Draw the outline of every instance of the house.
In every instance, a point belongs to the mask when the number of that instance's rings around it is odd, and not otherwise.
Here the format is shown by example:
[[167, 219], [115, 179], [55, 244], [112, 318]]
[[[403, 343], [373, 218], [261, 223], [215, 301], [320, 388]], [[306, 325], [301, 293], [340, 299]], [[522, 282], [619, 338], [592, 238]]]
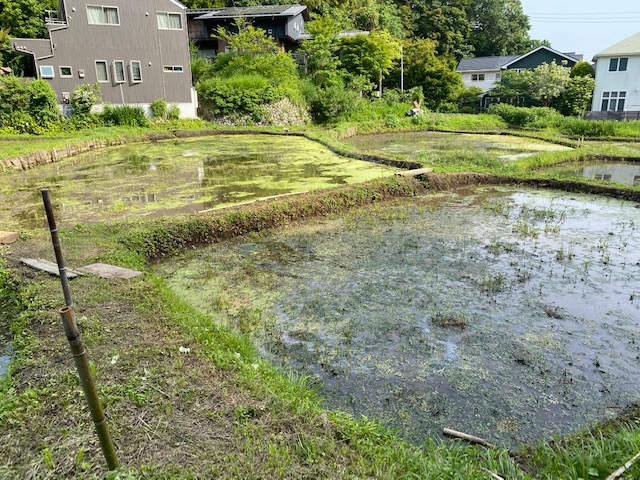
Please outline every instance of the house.
[[502, 72], [506, 70], [516, 70], [533, 69], [544, 63], [550, 64], [555, 61], [558, 65], [565, 61], [568, 68], [574, 66], [583, 56], [575, 53], [562, 53], [546, 46], [541, 46], [524, 54], [488, 57], [462, 58], [456, 70], [461, 75], [463, 82], [466, 87], [477, 86], [485, 93], [494, 88], [501, 79]]
[[306, 6], [294, 4], [290, 5], [270, 5], [205, 9], [187, 9], [187, 20], [189, 39], [195, 42], [202, 55], [209, 58], [213, 58], [219, 53], [227, 52], [227, 45], [225, 39], [212, 38], [212, 34], [216, 32], [219, 27], [231, 32], [237, 32], [234, 21], [239, 18], [243, 19], [257, 28], [264, 30], [266, 34], [274, 38], [279, 47], [287, 51], [295, 50], [302, 39], [308, 38], [304, 31], [304, 22], [309, 20], [309, 14]]
[[594, 56], [596, 76], [596, 84], [593, 97], [592, 112], [640, 112], [640, 31]]
[[61, 108], [66, 109], [76, 85], [98, 83], [101, 87], [101, 95], [104, 103], [131, 105], [139, 105], [147, 109], [153, 100], [163, 98], [179, 107], [183, 118], [196, 117], [197, 99], [191, 80], [185, 6], [175, 0], [109, 0], [104, 6], [95, 1], [71, 0], [59, 0], [57, 11], [48, 11], [45, 20], [50, 39], [10, 39], [12, 49], [16, 52], [32, 56], [35, 64], [36, 76], [49, 82], [57, 94]]

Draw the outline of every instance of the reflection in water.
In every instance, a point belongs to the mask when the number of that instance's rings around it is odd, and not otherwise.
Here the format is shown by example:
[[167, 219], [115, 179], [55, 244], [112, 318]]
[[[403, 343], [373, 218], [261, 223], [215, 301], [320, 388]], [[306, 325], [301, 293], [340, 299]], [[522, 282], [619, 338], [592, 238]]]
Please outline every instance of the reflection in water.
[[591, 165], [582, 168], [581, 175], [586, 178], [619, 183], [636, 186], [640, 185], [640, 165], [619, 163], [609, 163], [605, 164]]
[[0, 204], [0, 222], [4, 229], [47, 226], [40, 194], [40, 188], [50, 188], [56, 216], [61, 224], [103, 221], [139, 215], [162, 215], [192, 212], [287, 193], [331, 187], [338, 184], [361, 182], [392, 174], [395, 170], [388, 167], [340, 157], [315, 143], [302, 138], [249, 135], [242, 135], [129, 145], [90, 153], [24, 172], [11, 172], [0, 177], [0, 194], [5, 201]]

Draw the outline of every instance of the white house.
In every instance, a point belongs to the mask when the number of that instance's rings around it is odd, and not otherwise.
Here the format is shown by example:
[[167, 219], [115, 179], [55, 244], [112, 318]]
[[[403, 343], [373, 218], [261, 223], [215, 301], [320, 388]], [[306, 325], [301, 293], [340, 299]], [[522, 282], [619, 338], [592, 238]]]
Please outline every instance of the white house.
[[461, 76], [466, 87], [476, 86], [482, 89], [485, 93], [493, 88], [500, 82], [502, 72], [506, 70], [517, 70], [532, 69], [542, 64], [555, 62], [559, 64], [566, 62], [567, 67], [573, 67], [578, 61], [582, 60], [582, 55], [574, 53], [563, 53], [546, 46], [540, 46], [524, 54], [502, 56], [462, 58], [456, 70]]
[[592, 111], [607, 111], [611, 112], [640, 111], [640, 31], [632, 36], [599, 53], [594, 56], [596, 75], [596, 84], [593, 97]]

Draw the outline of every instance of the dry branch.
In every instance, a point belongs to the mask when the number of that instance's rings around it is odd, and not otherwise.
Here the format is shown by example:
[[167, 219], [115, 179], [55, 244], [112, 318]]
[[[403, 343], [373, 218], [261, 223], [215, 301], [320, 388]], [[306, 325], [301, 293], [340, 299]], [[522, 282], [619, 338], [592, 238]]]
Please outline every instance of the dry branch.
[[444, 435], [462, 439], [472, 443], [478, 444], [492, 449], [496, 445], [488, 441], [479, 437], [460, 432], [446, 428], [444, 428], [443, 431]]
[[489, 470], [485, 468], [481, 467], [479, 467], [480, 470], [486, 473], [496, 480], [504, 480], [504, 478]]
[[609, 475], [605, 480], [614, 480], [619, 477], [628, 469], [633, 465], [638, 458], [640, 458], [640, 452], [633, 457], [633, 458], [628, 461], [621, 467]]

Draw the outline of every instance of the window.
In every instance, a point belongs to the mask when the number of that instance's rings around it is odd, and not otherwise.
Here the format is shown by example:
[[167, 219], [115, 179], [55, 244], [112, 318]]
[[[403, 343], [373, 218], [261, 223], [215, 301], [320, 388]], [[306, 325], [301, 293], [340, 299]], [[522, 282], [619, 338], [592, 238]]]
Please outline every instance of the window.
[[107, 82], [109, 81], [108, 74], [107, 62], [105, 61], [97, 61], [95, 62], [96, 68], [96, 77], [98, 82]]
[[499, 73], [498, 72], [495, 76], [495, 80], [498, 81], [502, 80], [501, 79], [501, 74]]
[[119, 16], [117, 7], [95, 6], [87, 6], [88, 23], [96, 25], [119, 25]]
[[129, 71], [130, 79], [131, 83], [140, 83], [142, 82], [141, 73], [141, 62], [139, 61], [131, 61], [129, 65]]
[[617, 92], [603, 92], [602, 96], [601, 111], [624, 111], [624, 108], [626, 96], [626, 92]]
[[633, 186], [640, 186], [640, 175], [634, 175], [633, 182]]
[[125, 74], [124, 63], [123, 61], [119, 61], [115, 60], [113, 64], [113, 68], [114, 82], [117, 83], [124, 83], [125, 81]]
[[161, 12], [157, 12], [157, 21], [159, 29], [168, 30], [182, 30], [182, 15], [179, 13]]
[[472, 74], [472, 81], [484, 81], [485, 79], [485, 74]]
[[611, 174], [594, 174], [594, 179], [596, 180], [611, 181]]
[[59, 73], [61, 78], [67, 78], [72, 77], [72, 67], [66, 66], [60, 66], [59, 69]]
[[181, 66], [164, 66], [163, 68], [164, 72], [183, 72], [183, 67]]
[[627, 71], [628, 59], [629, 58], [611, 58], [610, 61], [609, 67], [609, 71]]
[[54, 78], [54, 70], [53, 66], [41, 66], [39, 67], [40, 77], [44, 79], [49, 79]]

